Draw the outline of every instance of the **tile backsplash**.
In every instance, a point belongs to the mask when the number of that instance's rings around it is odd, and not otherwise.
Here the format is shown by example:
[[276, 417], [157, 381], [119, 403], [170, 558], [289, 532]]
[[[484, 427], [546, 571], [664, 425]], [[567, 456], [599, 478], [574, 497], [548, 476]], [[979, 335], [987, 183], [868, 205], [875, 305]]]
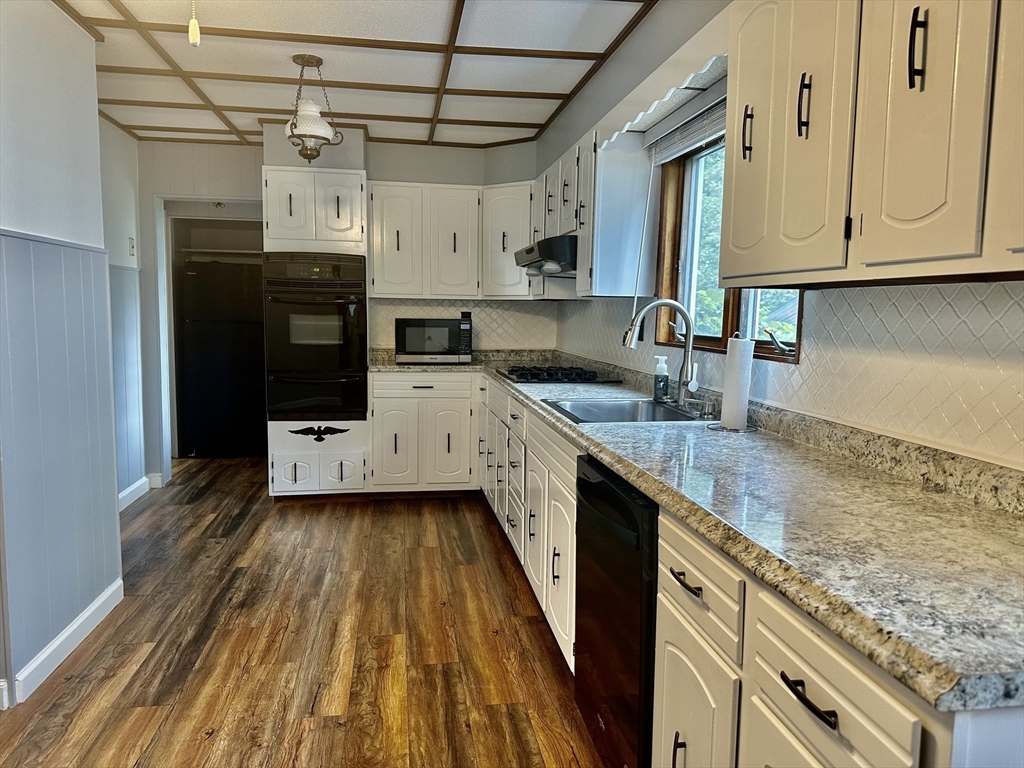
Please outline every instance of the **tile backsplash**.
[[550, 301], [483, 301], [382, 299], [370, 298], [369, 303], [369, 344], [375, 348], [394, 348], [394, 319], [399, 317], [458, 318], [463, 310], [472, 312], [474, 349], [486, 350], [505, 349], [551, 349], [555, 347], [558, 305]]
[[[805, 293], [802, 361], [797, 365], [755, 360], [751, 398], [769, 404], [1024, 470], [1024, 282], [1016, 282], [830, 289]], [[655, 354], [667, 353], [674, 376], [681, 361], [680, 351], [654, 346], [649, 337], [636, 351], [622, 348], [621, 339], [632, 312], [632, 299], [599, 299], [560, 304], [556, 348], [578, 355], [643, 371], [653, 371]], [[697, 352], [697, 379], [703, 386], [720, 391], [724, 379], [725, 355]]]

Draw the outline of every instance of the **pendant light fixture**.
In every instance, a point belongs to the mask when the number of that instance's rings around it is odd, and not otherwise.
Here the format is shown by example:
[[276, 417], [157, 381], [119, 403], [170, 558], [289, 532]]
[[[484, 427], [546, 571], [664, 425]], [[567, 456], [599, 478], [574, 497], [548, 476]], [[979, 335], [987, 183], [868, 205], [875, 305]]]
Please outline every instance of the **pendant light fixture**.
[[323, 61], [321, 57], [307, 54], [297, 54], [292, 57], [293, 62], [300, 66], [298, 89], [292, 118], [285, 126], [286, 136], [293, 146], [299, 148], [299, 155], [310, 163], [319, 156], [323, 145], [335, 146], [343, 142], [343, 137], [333, 122], [329, 123], [320, 115], [321, 107], [311, 99], [302, 98], [305, 68], [316, 67], [328, 114], [331, 109], [321, 71]]
[[196, 18], [195, 11], [195, 0], [191, 1], [192, 16], [188, 26], [188, 39], [190, 44], [194, 47], [198, 47], [200, 44], [200, 31], [199, 24]]

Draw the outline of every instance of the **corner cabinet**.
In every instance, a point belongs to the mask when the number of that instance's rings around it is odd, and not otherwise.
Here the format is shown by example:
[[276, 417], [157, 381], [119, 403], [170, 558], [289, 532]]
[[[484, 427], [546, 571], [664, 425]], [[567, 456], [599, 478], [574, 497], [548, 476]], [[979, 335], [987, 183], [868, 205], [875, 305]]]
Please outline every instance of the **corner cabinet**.
[[514, 253], [531, 242], [531, 207], [530, 194], [532, 185], [528, 183], [484, 188], [482, 196], [483, 220], [482, 259], [482, 291], [484, 296], [492, 297], [515, 296], [530, 296], [530, 285], [524, 269], [515, 264]]
[[264, 250], [268, 252], [313, 252], [364, 255], [367, 249], [365, 206], [366, 172], [263, 166]]

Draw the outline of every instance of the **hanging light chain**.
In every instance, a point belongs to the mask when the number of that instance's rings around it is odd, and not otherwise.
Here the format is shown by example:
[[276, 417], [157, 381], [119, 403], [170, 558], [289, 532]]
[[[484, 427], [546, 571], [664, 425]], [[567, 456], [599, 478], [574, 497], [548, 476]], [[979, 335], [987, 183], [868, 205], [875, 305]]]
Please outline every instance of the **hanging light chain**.
[[289, 125], [293, 131], [297, 126], [297, 120], [298, 104], [302, 97], [303, 81], [305, 65], [300, 65], [300, 71], [296, 98], [293, 107], [293, 115]]
[[327, 114], [331, 115], [329, 123], [334, 132], [334, 135], [337, 136], [339, 132], [334, 118], [326, 88], [322, 75], [320, 65], [317, 69], [319, 80], [323, 93], [325, 101]]

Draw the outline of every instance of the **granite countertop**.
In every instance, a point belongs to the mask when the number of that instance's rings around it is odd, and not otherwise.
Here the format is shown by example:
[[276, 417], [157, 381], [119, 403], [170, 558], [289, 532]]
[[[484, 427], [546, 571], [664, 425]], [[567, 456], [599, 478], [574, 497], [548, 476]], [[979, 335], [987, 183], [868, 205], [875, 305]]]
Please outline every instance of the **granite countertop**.
[[369, 365], [369, 373], [472, 373], [493, 369], [493, 364], [480, 362], [478, 363], [456, 364], [401, 364]]
[[620, 385], [516, 384], [492, 377], [572, 442], [605, 464], [767, 584], [940, 711], [953, 711], [1024, 705], [1024, 519], [948, 494], [940, 494], [834, 454], [766, 433], [722, 433], [707, 430], [703, 422], [576, 425], [539, 401], [543, 399], [650, 396]]

